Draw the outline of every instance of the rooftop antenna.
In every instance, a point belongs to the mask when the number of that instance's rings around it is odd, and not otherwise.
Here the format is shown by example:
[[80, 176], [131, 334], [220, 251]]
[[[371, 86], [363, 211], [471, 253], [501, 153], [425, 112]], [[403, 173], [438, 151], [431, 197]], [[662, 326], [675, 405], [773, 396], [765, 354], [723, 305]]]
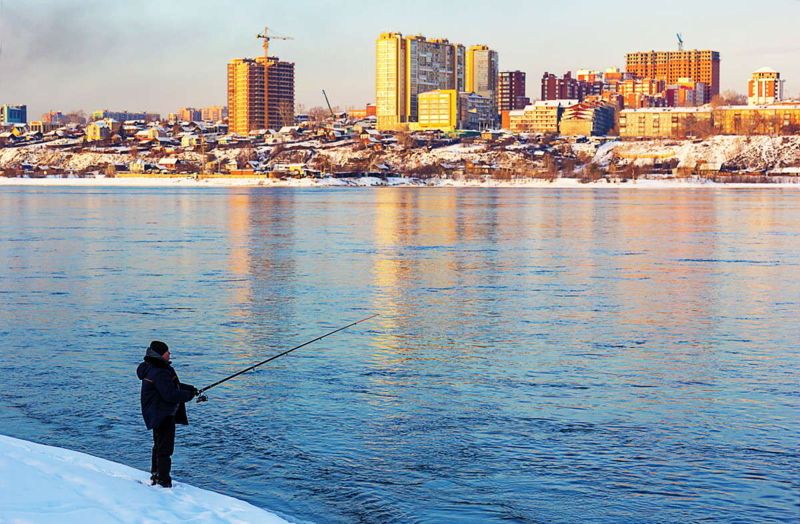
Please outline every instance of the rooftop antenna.
[[684, 50], [684, 43], [683, 36], [681, 33], [677, 33], [678, 47], [680, 52]]

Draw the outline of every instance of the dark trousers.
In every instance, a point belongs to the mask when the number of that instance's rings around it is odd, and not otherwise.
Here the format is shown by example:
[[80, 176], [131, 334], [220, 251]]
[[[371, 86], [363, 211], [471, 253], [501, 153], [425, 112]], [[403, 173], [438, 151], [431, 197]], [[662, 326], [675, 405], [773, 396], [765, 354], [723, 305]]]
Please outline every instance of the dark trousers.
[[174, 416], [168, 416], [162, 421], [160, 425], [153, 429], [153, 437], [154, 443], [152, 451], [151, 466], [151, 473], [157, 475], [159, 484], [171, 484], [171, 479], [170, 475], [171, 467], [171, 457], [174, 451], [174, 447], [176, 428]]

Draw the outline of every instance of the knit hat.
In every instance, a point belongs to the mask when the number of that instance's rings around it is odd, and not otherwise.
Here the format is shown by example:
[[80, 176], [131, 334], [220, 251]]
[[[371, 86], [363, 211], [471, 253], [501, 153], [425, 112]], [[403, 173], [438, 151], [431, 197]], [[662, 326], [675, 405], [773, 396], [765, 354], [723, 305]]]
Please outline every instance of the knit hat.
[[148, 353], [152, 351], [162, 356], [165, 353], [170, 350], [169, 349], [167, 344], [163, 342], [155, 340], [151, 342], [148, 349]]

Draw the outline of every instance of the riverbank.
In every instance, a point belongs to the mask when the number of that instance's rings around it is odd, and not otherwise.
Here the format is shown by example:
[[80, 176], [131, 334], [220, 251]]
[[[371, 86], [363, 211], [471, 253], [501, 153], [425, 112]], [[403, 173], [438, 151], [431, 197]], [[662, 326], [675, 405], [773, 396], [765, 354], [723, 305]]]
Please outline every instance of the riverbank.
[[287, 523], [284, 519], [237, 499], [177, 482], [172, 490], [150, 486], [148, 473], [127, 466], [74, 451], [39, 444], [0, 435], [0, 522], [79, 524], [90, 522], [113, 522], [132, 523], [149, 522], [250, 523], [278, 524]]
[[35, 178], [12, 178], [0, 177], [0, 187], [18, 186], [45, 187], [51, 186], [60, 187], [193, 187], [229, 188], [244, 187], [299, 187], [303, 188], [320, 187], [447, 187], [522, 188], [627, 189], [732, 188], [800, 189], [800, 179], [795, 182], [767, 183], [722, 183], [696, 177], [687, 178], [622, 180], [607, 181], [603, 179], [588, 183], [572, 178], [557, 178], [551, 181], [542, 179], [519, 179], [507, 181], [487, 179], [479, 180], [465, 180], [438, 178], [421, 179], [402, 177], [379, 178], [373, 177], [351, 178], [315, 178], [277, 179], [265, 177], [216, 177], [202, 178], [174, 176], [151, 176], [127, 177], [65, 178], [57, 177]]

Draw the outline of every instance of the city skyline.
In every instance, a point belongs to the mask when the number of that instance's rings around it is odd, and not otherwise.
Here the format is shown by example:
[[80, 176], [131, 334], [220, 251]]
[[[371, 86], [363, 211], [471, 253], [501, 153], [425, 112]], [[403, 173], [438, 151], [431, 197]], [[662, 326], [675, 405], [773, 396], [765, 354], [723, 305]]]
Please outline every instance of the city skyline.
[[297, 64], [296, 101], [307, 108], [325, 105], [321, 90], [325, 88], [333, 104], [344, 108], [374, 102], [374, 40], [384, 30], [442, 38], [468, 45], [485, 44], [499, 53], [500, 71], [519, 70], [526, 72], [528, 93], [536, 96], [541, 75], [546, 71], [560, 73], [586, 68], [625, 67], [626, 52], [677, 49], [676, 32], [684, 33], [687, 49], [717, 49], [722, 55], [722, 89], [746, 93], [750, 73], [767, 66], [782, 72], [787, 97], [797, 97], [800, 84], [799, 45], [791, 32], [792, 22], [800, 13], [800, 1], [778, 0], [771, 12], [758, 14], [764, 33], [757, 39], [742, 37], [751, 33], [752, 14], [738, 8], [745, 2], [675, 2], [669, 6], [655, 6], [647, 15], [628, 13], [631, 2], [616, 1], [599, 6], [580, 0], [554, 7], [541, 3], [504, 2], [487, 6], [477, 2], [406, 2], [401, 6], [386, 2], [299, 1], [290, 6], [277, 2], [238, 2], [235, 10], [220, 2], [170, 2], [167, 6], [148, 0], [117, 4], [93, 1], [79, 3], [38, 0], [19, 5], [5, 2], [0, 7], [0, 65], [5, 73], [0, 79], [3, 102], [27, 104], [30, 120], [49, 110], [147, 110], [165, 114], [186, 106], [197, 107], [226, 104], [226, 64], [233, 58], [260, 56], [260, 43], [255, 36], [265, 25], [295, 40], [276, 42], [270, 53]]

